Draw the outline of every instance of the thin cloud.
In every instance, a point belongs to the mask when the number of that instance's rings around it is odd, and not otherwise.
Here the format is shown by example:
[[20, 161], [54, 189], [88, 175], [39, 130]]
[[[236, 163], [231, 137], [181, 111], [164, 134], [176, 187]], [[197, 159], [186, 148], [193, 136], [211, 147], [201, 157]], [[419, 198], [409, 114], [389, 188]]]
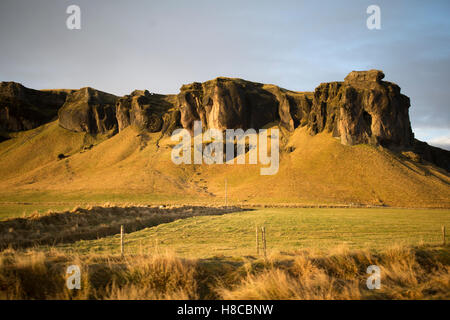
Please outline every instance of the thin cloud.
[[446, 136], [442, 137], [438, 137], [431, 140], [429, 142], [430, 145], [438, 147], [450, 151], [450, 136]]

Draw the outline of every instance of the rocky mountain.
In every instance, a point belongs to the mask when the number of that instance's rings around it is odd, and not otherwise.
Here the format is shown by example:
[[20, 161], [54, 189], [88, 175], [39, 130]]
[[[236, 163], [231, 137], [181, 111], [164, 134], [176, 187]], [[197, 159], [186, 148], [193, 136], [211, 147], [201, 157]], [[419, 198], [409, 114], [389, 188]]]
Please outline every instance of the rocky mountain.
[[117, 123], [115, 107], [118, 97], [114, 95], [97, 90], [89, 87], [85, 87], [70, 94], [67, 98], [64, 104], [58, 112], [59, 123], [64, 128], [78, 132], [105, 133], [111, 130], [114, 131], [117, 129]]
[[140, 129], [146, 130], [150, 132], [156, 132], [171, 133], [179, 122], [179, 111], [174, 109], [173, 103], [171, 103], [171, 96], [152, 94], [147, 90], [144, 91], [136, 90], [134, 92], [119, 99], [116, 105], [116, 115], [119, 132], [130, 125], [134, 125]]
[[410, 98], [400, 93], [400, 87], [394, 83], [383, 81], [384, 73], [378, 70], [369, 71], [353, 71], [341, 82], [322, 83], [312, 92], [296, 92], [283, 89], [276, 86], [259, 84], [238, 79], [219, 78], [203, 83], [196, 83], [182, 86], [178, 98], [178, 107], [181, 112], [181, 126], [191, 130], [195, 120], [201, 120], [205, 128], [260, 128], [267, 123], [276, 122], [291, 131], [298, 127], [307, 127], [311, 135], [329, 131], [345, 145], [367, 144], [378, 145], [410, 155], [417, 161], [428, 161], [450, 171], [450, 152], [434, 147], [414, 139], [409, 117]]
[[428, 161], [450, 171], [450, 152], [433, 147], [414, 139], [409, 117], [410, 98], [402, 94], [398, 85], [383, 80], [384, 76], [383, 72], [378, 70], [369, 71], [353, 71], [341, 82], [322, 83], [312, 92], [294, 92], [275, 86], [237, 79], [220, 77], [203, 83], [194, 83], [182, 86], [178, 95], [167, 95], [153, 94], [148, 91], [136, 90], [129, 95], [119, 97], [91, 88], [68, 91], [40, 91], [29, 89], [15, 83], [2, 83], [0, 87], [0, 128], [4, 131], [16, 131], [30, 129], [48, 121], [58, 113], [59, 124], [62, 128], [77, 132], [116, 134], [131, 125], [148, 132], [160, 132], [166, 136], [179, 126], [192, 131], [194, 121], [201, 120], [204, 128], [212, 128], [225, 129], [229, 128], [258, 129], [270, 123], [277, 123], [291, 132], [300, 127], [306, 127], [311, 136], [323, 132], [329, 132], [345, 145], [367, 144], [384, 147], [407, 154], [417, 161]]
[[218, 78], [201, 84], [197, 83], [183, 86], [178, 96], [178, 105], [181, 111], [181, 125], [185, 128], [191, 129], [194, 120], [201, 120], [206, 128], [260, 128], [269, 122], [278, 122], [290, 131], [299, 126], [307, 126], [313, 135], [323, 131], [332, 132], [335, 137], [339, 137], [344, 145], [353, 145], [362, 143], [387, 146], [411, 146], [414, 138], [411, 128], [408, 111], [410, 105], [409, 98], [400, 93], [400, 88], [395, 84], [382, 81], [384, 74], [376, 69], [365, 72], [351, 72], [343, 82], [322, 83], [313, 93], [302, 93], [285, 90], [281, 88], [235, 79]]
[[335, 137], [340, 137], [342, 143], [346, 145], [352, 145], [364, 143], [374, 145], [407, 147], [412, 145], [414, 137], [411, 128], [408, 110], [410, 106], [410, 101], [408, 97], [400, 93], [400, 88], [395, 84], [383, 81], [384, 75], [381, 71], [371, 70], [367, 72], [352, 72], [346, 77], [344, 82], [322, 83], [314, 92], [313, 106], [309, 118], [308, 125], [314, 133], [326, 130], [333, 133]]
[[32, 129], [45, 123], [56, 117], [58, 110], [64, 103], [67, 96], [74, 90], [35, 90], [27, 88], [18, 83], [12, 82], [0, 82], [0, 131], [7, 132], [14, 132]]

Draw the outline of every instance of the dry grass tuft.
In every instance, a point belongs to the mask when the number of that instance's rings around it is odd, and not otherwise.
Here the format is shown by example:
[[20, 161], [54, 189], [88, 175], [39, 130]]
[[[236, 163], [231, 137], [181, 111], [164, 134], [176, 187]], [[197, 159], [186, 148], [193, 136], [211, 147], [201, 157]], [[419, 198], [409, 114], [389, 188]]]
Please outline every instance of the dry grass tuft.
[[[335, 299], [343, 300], [348, 299], [450, 299], [450, 268], [448, 262], [448, 248], [444, 248], [443, 253], [426, 247], [422, 248], [413, 248], [394, 246], [379, 254], [374, 254], [366, 250], [361, 250], [352, 252], [342, 247], [330, 251], [329, 254], [320, 256], [307, 250], [297, 253], [289, 263], [279, 263], [271, 260], [262, 271], [256, 273], [250, 272], [234, 285], [217, 287], [217, 292], [222, 299]], [[381, 270], [381, 290], [369, 290], [366, 285], [367, 277], [366, 270], [369, 265], [378, 265]]]
[[[326, 254], [308, 250], [284, 255], [272, 255], [266, 260], [222, 258], [203, 260], [180, 259], [173, 253], [157, 253], [131, 256], [69, 255], [55, 249], [45, 252], [30, 250], [26, 251], [4, 250], [0, 255], [0, 299], [7, 299], [263, 299], [450, 299], [450, 264], [448, 247], [423, 247], [419, 248], [393, 247], [381, 253], [365, 251], [355, 251], [339, 248]], [[73, 263], [81, 267], [81, 290], [68, 290], [66, 286], [66, 268]], [[369, 290], [366, 285], [367, 278], [366, 269], [371, 264], [377, 264], [381, 270], [381, 290]]]
[[126, 267], [126, 271], [120, 276], [113, 280], [111, 285], [108, 289], [104, 298], [117, 300], [124, 299], [130, 300], [143, 299], [169, 299], [173, 300], [190, 299], [199, 299], [196, 277], [197, 270], [195, 261], [189, 261], [176, 258], [174, 254], [167, 254], [149, 257], [141, 256], [127, 261]]

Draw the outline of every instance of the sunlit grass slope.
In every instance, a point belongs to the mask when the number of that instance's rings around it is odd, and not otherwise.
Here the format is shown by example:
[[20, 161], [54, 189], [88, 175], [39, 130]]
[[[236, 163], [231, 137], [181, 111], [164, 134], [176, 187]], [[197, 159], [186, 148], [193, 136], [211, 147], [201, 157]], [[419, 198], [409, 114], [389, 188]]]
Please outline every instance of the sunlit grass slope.
[[[280, 168], [277, 174], [272, 176], [260, 176], [260, 165], [174, 165], [170, 156], [174, 144], [169, 137], [161, 137], [160, 133], [144, 133], [131, 126], [111, 138], [71, 132], [58, 126], [56, 121], [30, 131], [17, 134], [13, 139], [0, 143], [0, 202], [60, 203], [97, 202], [108, 201], [218, 203], [222, 204], [224, 200], [224, 181], [228, 181], [228, 203], [285, 203], [305, 205], [344, 204], [381, 205], [408, 207], [450, 207], [450, 179], [447, 172], [427, 164], [414, 162], [384, 149], [365, 145], [345, 146], [328, 134], [310, 136], [303, 127], [292, 133], [283, 132], [280, 149]], [[68, 157], [60, 160], [58, 154], [63, 154]]]

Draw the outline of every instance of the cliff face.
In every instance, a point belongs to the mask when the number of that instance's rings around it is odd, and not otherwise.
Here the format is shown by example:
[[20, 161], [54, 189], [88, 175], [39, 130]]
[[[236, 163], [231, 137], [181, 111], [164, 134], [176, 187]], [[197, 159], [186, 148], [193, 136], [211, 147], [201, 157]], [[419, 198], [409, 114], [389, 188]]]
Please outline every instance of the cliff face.
[[152, 132], [172, 132], [176, 127], [179, 122], [179, 110], [173, 110], [173, 104], [169, 102], [171, 100], [169, 96], [153, 94], [146, 90], [135, 90], [129, 95], [120, 97], [90, 88], [83, 88], [72, 93], [58, 112], [59, 122], [61, 126], [72, 131], [94, 133], [110, 133], [114, 134], [131, 125], [135, 125], [140, 129]]
[[343, 82], [322, 83], [313, 93], [300, 93], [285, 90], [275, 86], [266, 86], [236, 79], [219, 78], [202, 84], [198, 83], [183, 86], [178, 97], [179, 106], [181, 111], [181, 125], [185, 128], [192, 130], [193, 121], [200, 119], [205, 127], [222, 129], [231, 128], [260, 128], [269, 122], [278, 122], [291, 131], [300, 126], [307, 126], [312, 134], [327, 131], [340, 138], [343, 144], [350, 145], [363, 143], [388, 146], [411, 146], [413, 139], [408, 112], [410, 104], [409, 98], [401, 94], [398, 85], [382, 81], [384, 74], [380, 71], [373, 70], [366, 72], [351, 72]]
[[12, 132], [32, 129], [52, 120], [57, 114], [58, 109], [64, 104], [66, 97], [72, 90], [56, 90], [40, 91], [27, 88], [18, 83], [12, 82], [0, 82], [0, 131]]
[[115, 114], [115, 104], [119, 97], [87, 87], [76, 91], [69, 95], [64, 104], [58, 112], [58, 115], [60, 126], [67, 129], [78, 132], [103, 133], [107, 132], [111, 130], [115, 131], [117, 128], [117, 122]]
[[181, 125], [185, 128], [192, 130], [194, 120], [201, 120], [204, 128], [231, 129], [241, 128], [245, 130], [251, 128], [258, 129], [271, 122], [279, 122], [284, 126], [292, 130], [300, 123], [302, 119], [309, 111], [311, 103], [306, 94], [288, 91], [275, 86], [264, 85], [238, 79], [219, 78], [203, 83], [196, 83], [182, 86], [178, 95], [178, 104], [181, 114]]
[[380, 71], [372, 70], [364, 72], [351, 72], [343, 82], [322, 83], [312, 92], [296, 92], [283, 89], [276, 86], [256, 83], [239, 79], [219, 78], [202, 83], [194, 83], [182, 86], [179, 94], [175, 97], [155, 94], [137, 90], [129, 95], [120, 97], [90, 88], [68, 91], [40, 91], [29, 89], [15, 83], [2, 83], [0, 87], [0, 129], [4, 131], [17, 131], [30, 129], [48, 121], [58, 113], [60, 126], [70, 130], [94, 133], [117, 132], [130, 125], [152, 132], [162, 131], [169, 134], [179, 125], [192, 131], [194, 120], [201, 120], [205, 128], [225, 129], [229, 128], [258, 129], [269, 123], [278, 123], [290, 131], [300, 126], [307, 126], [312, 135], [323, 131], [332, 132], [335, 137], [340, 137], [342, 143], [348, 145], [364, 143], [376, 145], [410, 147], [414, 141], [408, 114], [409, 98], [400, 93], [400, 88], [395, 84], [382, 81], [384, 74]]
[[408, 110], [411, 104], [408, 97], [400, 93], [400, 89], [396, 84], [382, 81], [384, 74], [380, 71], [373, 70], [366, 72], [352, 72], [346, 77], [344, 82], [322, 83], [314, 92], [313, 106], [307, 124], [313, 134], [326, 130], [333, 133], [335, 137], [340, 137], [342, 143], [346, 145], [352, 145], [364, 143], [375, 145], [408, 147], [412, 145], [414, 137], [411, 128]]
[[398, 85], [381, 80], [385, 77], [383, 72], [378, 70], [353, 71], [341, 82], [322, 83], [312, 92], [294, 92], [270, 85], [259, 84], [237, 79], [220, 78], [202, 83], [195, 83], [183, 86], [178, 96], [178, 104], [181, 114], [181, 126], [191, 131], [194, 120], [201, 120], [204, 127], [223, 129], [229, 128], [258, 129], [271, 122], [275, 122], [291, 131], [300, 126], [305, 126], [312, 135], [322, 132], [330, 132], [335, 137], [339, 138], [342, 144], [347, 145], [365, 144], [378, 145], [398, 151], [412, 152], [416, 161], [427, 160], [450, 172], [450, 152], [430, 146], [426, 143], [415, 140], [411, 127], [409, 116], [410, 99], [401, 93]]
[[201, 120], [204, 128], [215, 128], [223, 130], [228, 128], [259, 129], [270, 123], [276, 123], [290, 131], [298, 127], [307, 127], [310, 134], [314, 135], [322, 132], [329, 132], [346, 145], [364, 144], [379, 145], [395, 150], [415, 152], [418, 158], [432, 162], [450, 171], [449, 152], [428, 145], [414, 139], [409, 118], [410, 101], [408, 97], [402, 94], [396, 84], [384, 81], [383, 71], [372, 70], [368, 71], [353, 71], [341, 82], [322, 83], [312, 92], [294, 92], [276, 86], [246, 81], [241, 79], [219, 78], [201, 83], [197, 82], [182, 86], [178, 95], [163, 95], [137, 90], [123, 97], [119, 97], [93, 89], [41, 91], [28, 89], [16, 83], [0, 83], [0, 132], [27, 130], [49, 121], [58, 113], [59, 122], [62, 127], [74, 131], [94, 133], [116, 133], [131, 125], [150, 132], [159, 132], [170, 135], [176, 127], [182, 127], [192, 131], [194, 121]]
[[174, 107], [169, 101], [168, 97], [164, 95], [152, 94], [147, 91], [135, 90], [134, 92], [119, 99], [116, 104], [116, 115], [118, 123], [119, 132], [130, 125], [134, 125], [141, 129], [151, 132], [157, 132], [161, 131], [164, 133], [170, 131], [170, 134], [176, 127], [176, 125], [179, 121], [179, 110], [169, 110]]

